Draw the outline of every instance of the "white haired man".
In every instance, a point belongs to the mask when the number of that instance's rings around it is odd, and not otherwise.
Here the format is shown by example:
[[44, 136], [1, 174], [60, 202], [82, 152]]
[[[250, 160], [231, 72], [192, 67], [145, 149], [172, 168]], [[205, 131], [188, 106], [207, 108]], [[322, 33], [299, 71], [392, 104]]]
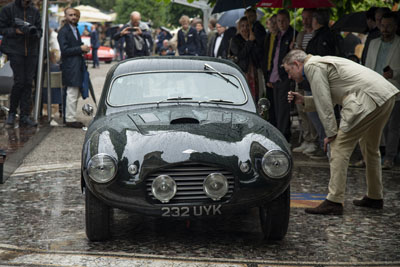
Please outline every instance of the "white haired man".
[[129, 58], [145, 56], [149, 56], [151, 53], [153, 42], [149, 28], [146, 24], [141, 21], [141, 15], [138, 11], [133, 11], [130, 16], [130, 21], [121, 28], [113, 37], [114, 41], [119, 41], [124, 36], [126, 44], [125, 47], [125, 51], [128, 59]]
[[[366, 162], [367, 194], [360, 200], [354, 200], [353, 205], [381, 209], [383, 205], [383, 193], [381, 163], [379, 148], [380, 140], [383, 129], [392, 111], [395, 101], [395, 96], [400, 91], [386, 79], [374, 71], [350, 60], [338, 57], [330, 56], [325, 57], [308, 55], [303, 50], [291, 50], [283, 60], [283, 65], [290, 78], [298, 82], [308, 79], [311, 87], [312, 96], [304, 96], [296, 92], [288, 92], [288, 98], [289, 102], [293, 101], [297, 104], [304, 104], [304, 111], [317, 111], [325, 130], [324, 149], [330, 144], [330, 173], [329, 192], [325, 201], [315, 208], [309, 208], [304, 211], [313, 214], [339, 215], [343, 213], [343, 206], [347, 175], [347, 170], [349, 159], [357, 143], [360, 143], [361, 151]], [[337, 104], [342, 106], [340, 124], [338, 128], [333, 108]]]

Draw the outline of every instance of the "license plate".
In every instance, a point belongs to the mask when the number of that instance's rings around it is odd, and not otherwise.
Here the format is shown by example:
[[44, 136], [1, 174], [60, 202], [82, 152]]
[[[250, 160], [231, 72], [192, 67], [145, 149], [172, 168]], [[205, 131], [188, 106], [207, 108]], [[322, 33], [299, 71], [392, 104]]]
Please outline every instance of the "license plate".
[[220, 209], [222, 205], [205, 205], [203, 206], [196, 206], [188, 207], [184, 206], [176, 207], [162, 207], [161, 209], [163, 218], [164, 217], [179, 217], [200, 216], [220, 215], [222, 214]]

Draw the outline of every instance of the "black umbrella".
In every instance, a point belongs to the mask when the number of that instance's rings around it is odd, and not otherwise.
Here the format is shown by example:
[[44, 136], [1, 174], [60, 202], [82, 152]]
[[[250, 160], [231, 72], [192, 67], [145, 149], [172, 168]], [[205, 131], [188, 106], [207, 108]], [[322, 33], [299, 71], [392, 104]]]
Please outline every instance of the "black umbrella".
[[90, 79], [89, 80], [89, 92], [95, 104], [95, 105], [97, 109], [97, 102], [93, 86]]
[[251, 6], [258, 3], [261, 0], [217, 0], [216, 4], [212, 12], [212, 14], [230, 10], [235, 9], [244, 8], [248, 8], [246, 7]]
[[358, 12], [347, 14], [342, 17], [333, 25], [331, 29], [337, 31], [351, 32], [364, 33], [368, 32], [369, 29], [367, 23], [366, 13], [367, 12], [363, 11], [362, 12]]

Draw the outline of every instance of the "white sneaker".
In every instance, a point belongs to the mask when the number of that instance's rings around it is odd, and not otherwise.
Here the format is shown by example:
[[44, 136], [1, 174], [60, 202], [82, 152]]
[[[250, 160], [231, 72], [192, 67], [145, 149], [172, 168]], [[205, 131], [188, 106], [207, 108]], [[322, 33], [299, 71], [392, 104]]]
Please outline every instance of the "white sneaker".
[[297, 147], [292, 150], [293, 152], [298, 153], [302, 152], [307, 148], [308, 148], [309, 143], [305, 141], [301, 143], [301, 145]]
[[305, 153], [306, 155], [311, 153], [315, 152], [317, 148], [316, 144], [312, 143], [308, 143], [308, 147], [302, 151], [304, 155]]

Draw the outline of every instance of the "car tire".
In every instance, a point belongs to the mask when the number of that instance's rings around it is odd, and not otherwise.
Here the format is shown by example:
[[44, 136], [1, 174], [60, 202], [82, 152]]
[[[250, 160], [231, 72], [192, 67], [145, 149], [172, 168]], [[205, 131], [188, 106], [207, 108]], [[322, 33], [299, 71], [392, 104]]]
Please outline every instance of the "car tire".
[[107, 64], [109, 64], [113, 61], [111, 60], [107, 61], [104, 62]]
[[282, 240], [285, 236], [287, 232], [289, 222], [290, 212], [290, 187], [288, 187], [282, 194], [275, 199], [271, 201], [266, 203], [259, 208], [261, 225], [262, 230], [264, 235], [264, 239], [271, 240]]
[[108, 240], [111, 236], [110, 230], [111, 212], [111, 208], [102, 202], [97, 198], [91, 192], [88, 188], [85, 188], [85, 210], [86, 232], [87, 237], [91, 241], [101, 241]]

